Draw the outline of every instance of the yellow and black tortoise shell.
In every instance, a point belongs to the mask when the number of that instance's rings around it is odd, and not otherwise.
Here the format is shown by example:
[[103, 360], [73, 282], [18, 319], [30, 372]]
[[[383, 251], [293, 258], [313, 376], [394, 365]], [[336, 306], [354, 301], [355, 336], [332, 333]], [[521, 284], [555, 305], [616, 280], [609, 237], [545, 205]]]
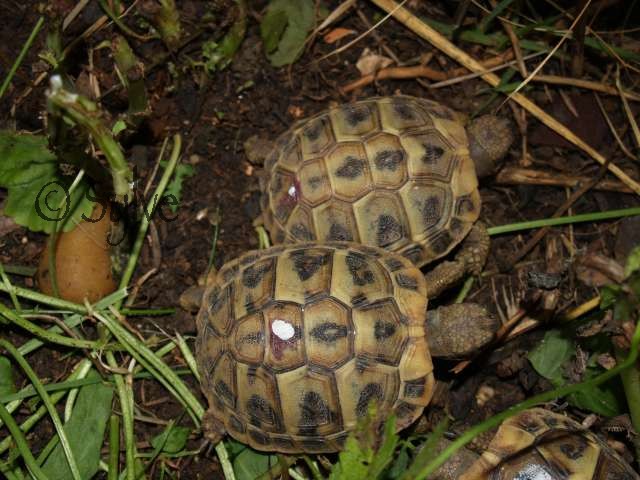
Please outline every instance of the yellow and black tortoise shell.
[[534, 408], [523, 412], [503, 422], [488, 448], [474, 465], [460, 477], [460, 480], [503, 480], [524, 479], [557, 480], [640, 480], [640, 476], [614, 451], [595, 435], [570, 418], [552, 412], [541, 408]]
[[[398, 430], [407, 426], [420, 415], [432, 396], [434, 380], [432, 364], [424, 329], [427, 302], [425, 281], [419, 270], [405, 258], [381, 249], [350, 243], [338, 242], [323, 244], [296, 244], [249, 252], [224, 266], [207, 288], [197, 320], [198, 337], [196, 350], [203, 391], [208, 399], [211, 411], [232, 437], [259, 450], [287, 452], [330, 452], [340, 449], [347, 435], [375, 400], [379, 419], [386, 419], [392, 412], [396, 414]], [[273, 325], [277, 322], [287, 322], [290, 338], [279, 333]]]
[[435, 102], [404, 96], [370, 99], [330, 109], [297, 124], [279, 138], [265, 163], [266, 180], [263, 184], [262, 207], [266, 226], [276, 243], [308, 241], [351, 241], [384, 248], [401, 254], [421, 266], [445, 255], [464, 238], [480, 213], [480, 201], [474, 164], [470, 158], [466, 133], [456, 112]]

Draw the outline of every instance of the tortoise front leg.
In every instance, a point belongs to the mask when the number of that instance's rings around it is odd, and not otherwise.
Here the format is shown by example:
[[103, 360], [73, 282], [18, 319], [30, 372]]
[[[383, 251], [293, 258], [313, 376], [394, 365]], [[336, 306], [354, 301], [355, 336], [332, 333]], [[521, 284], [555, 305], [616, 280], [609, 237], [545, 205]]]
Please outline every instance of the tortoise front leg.
[[425, 326], [431, 355], [435, 357], [454, 359], [468, 358], [479, 352], [494, 339], [496, 333], [500, 327], [500, 322], [483, 307], [474, 303], [462, 303], [439, 307], [434, 310], [428, 309]]
[[436, 267], [425, 275], [427, 283], [427, 295], [430, 299], [436, 297], [443, 292], [460, 281], [463, 277], [469, 273], [476, 275], [480, 274], [488, 256], [490, 242], [488, 233], [485, 226], [480, 222], [476, 222], [462, 243], [460, 249], [453, 260], [439, 263]]

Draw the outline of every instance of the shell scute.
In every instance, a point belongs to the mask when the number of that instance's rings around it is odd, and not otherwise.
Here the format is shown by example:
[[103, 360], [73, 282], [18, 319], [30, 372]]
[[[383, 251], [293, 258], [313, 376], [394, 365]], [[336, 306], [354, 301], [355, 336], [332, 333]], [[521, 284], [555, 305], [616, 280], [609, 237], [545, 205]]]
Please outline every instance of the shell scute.
[[[343, 242], [322, 244], [299, 244], [248, 253], [222, 267], [207, 289], [198, 317], [197, 356], [203, 390], [209, 401], [210, 412], [234, 438], [259, 450], [314, 453], [335, 451], [340, 448], [348, 434], [373, 403], [377, 406], [375, 421], [381, 422], [392, 412], [402, 413], [402, 419], [415, 419], [430, 400], [433, 390], [433, 372], [424, 330], [426, 299], [426, 287], [418, 269], [400, 257], [378, 248]], [[229, 317], [226, 326], [218, 331], [211, 321], [211, 306], [228, 294]], [[395, 289], [407, 292], [407, 297], [395, 296]], [[400, 273], [415, 280], [396, 280]], [[247, 296], [251, 297], [251, 306], [247, 307]]]

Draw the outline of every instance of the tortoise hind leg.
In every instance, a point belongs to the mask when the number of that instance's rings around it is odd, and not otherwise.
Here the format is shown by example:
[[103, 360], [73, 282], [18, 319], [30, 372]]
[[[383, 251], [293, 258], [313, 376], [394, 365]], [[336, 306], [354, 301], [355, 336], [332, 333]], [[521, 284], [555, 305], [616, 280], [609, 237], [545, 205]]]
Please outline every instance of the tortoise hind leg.
[[223, 439], [226, 432], [223, 424], [217, 418], [213, 413], [211, 409], [208, 409], [205, 413], [202, 422], [202, 429], [204, 437], [208, 440], [215, 445]]
[[483, 307], [474, 303], [463, 303], [444, 306], [427, 312], [426, 329], [431, 355], [435, 357], [454, 359], [468, 358], [479, 351], [493, 340], [500, 326], [500, 322]]
[[467, 274], [479, 275], [486, 261], [489, 251], [490, 242], [488, 233], [485, 226], [480, 222], [476, 222], [462, 243], [459, 251], [453, 260], [439, 263], [436, 267], [426, 274], [425, 278], [427, 282], [427, 297], [432, 298], [436, 297], [441, 293], [457, 283]]

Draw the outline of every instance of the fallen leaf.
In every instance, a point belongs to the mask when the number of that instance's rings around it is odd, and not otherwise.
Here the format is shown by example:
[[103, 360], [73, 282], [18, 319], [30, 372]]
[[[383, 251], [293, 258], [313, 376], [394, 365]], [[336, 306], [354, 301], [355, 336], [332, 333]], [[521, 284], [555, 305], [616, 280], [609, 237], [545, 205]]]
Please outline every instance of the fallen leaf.
[[369, 48], [365, 48], [356, 64], [356, 67], [362, 76], [368, 75], [374, 73], [379, 70], [387, 67], [393, 63], [393, 60], [387, 57], [373, 53]]
[[332, 44], [343, 38], [347, 36], [356, 34], [357, 32], [351, 29], [343, 28], [339, 27], [335, 28], [326, 34], [323, 38], [325, 43]]

